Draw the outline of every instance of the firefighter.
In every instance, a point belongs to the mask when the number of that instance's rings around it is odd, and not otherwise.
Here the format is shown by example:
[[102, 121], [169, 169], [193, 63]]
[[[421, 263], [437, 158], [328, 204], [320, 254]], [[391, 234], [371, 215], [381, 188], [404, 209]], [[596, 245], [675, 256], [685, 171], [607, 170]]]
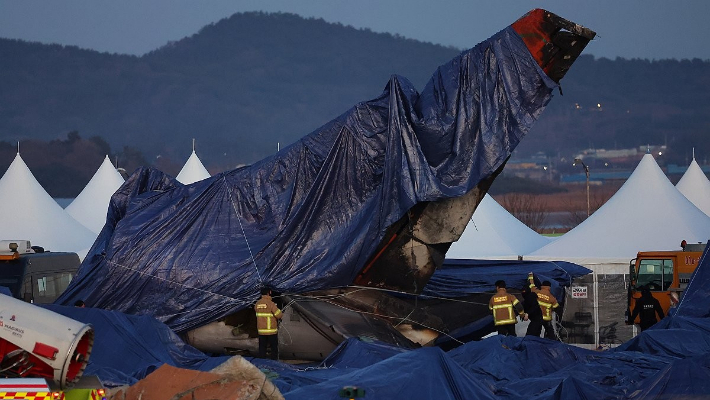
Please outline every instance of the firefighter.
[[495, 325], [499, 335], [516, 336], [515, 325], [517, 322], [516, 315], [524, 316], [523, 306], [514, 295], [507, 293], [505, 281], [499, 280], [495, 282], [496, 292], [491, 298], [489, 302], [489, 309], [492, 311]]
[[550, 291], [551, 283], [548, 281], [543, 281], [539, 290], [534, 282], [534, 276], [531, 271], [528, 275], [529, 287], [537, 296], [542, 314], [542, 324], [545, 329], [545, 338], [553, 340], [557, 340], [556, 339], [552, 322], [552, 311], [558, 307], [559, 305], [556, 299]]
[[259, 358], [265, 358], [267, 353], [267, 347], [271, 348], [271, 359], [278, 360], [278, 325], [277, 321], [282, 318], [282, 312], [272, 300], [270, 288], [262, 288], [261, 292], [262, 296], [257, 302], [254, 308], [255, 310], [257, 322], [257, 329], [259, 337]]
[[[661, 319], [664, 319], [664, 312], [658, 300], [652, 296], [650, 289], [645, 286], [641, 290], [642, 295], [636, 302], [633, 312], [630, 319], [633, 322], [640, 314], [640, 325], [641, 331], [648, 329]], [[659, 319], [656, 319], [656, 314], [658, 314]]]
[[541, 337], [543, 321], [541, 308], [536, 294], [532, 292], [529, 286], [525, 285], [522, 289], [521, 292], [523, 299], [524, 315], [523, 320], [529, 320], [529, 324], [527, 328], [526, 335]]

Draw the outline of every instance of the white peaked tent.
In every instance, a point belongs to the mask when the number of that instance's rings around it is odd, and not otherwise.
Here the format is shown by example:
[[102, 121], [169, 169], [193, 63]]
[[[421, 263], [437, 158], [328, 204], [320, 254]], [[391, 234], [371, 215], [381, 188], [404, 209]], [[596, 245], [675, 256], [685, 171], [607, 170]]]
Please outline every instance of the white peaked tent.
[[697, 207], [707, 215], [710, 215], [710, 182], [694, 158], [693, 159], [687, 170], [676, 185], [677, 189]]
[[68, 251], [80, 253], [80, 257], [86, 253], [95, 240], [96, 235], [74, 219], [52, 199], [37, 181], [18, 153], [14, 160], [0, 180], [0, 237], [4, 240], [30, 240], [33, 245], [37, 245], [51, 251]]
[[193, 149], [192, 153], [177, 176], [176, 180], [184, 184], [190, 184], [210, 177], [211, 176], [202, 163], [198, 157]]
[[101, 231], [105, 223], [110, 199], [113, 194], [124, 182], [123, 178], [110, 161], [107, 155], [94, 175], [79, 195], [65, 209], [71, 216], [91, 231], [96, 235]]
[[452, 244], [446, 255], [447, 258], [458, 259], [516, 259], [520, 255], [525, 255], [549, 243], [549, 239], [537, 233], [518, 220], [490, 196], [486, 194], [476, 209], [462, 235], [460, 239]]
[[629, 178], [613, 197], [581, 224], [553, 242], [524, 257], [530, 260], [559, 260], [572, 262], [583, 265], [593, 271], [591, 275], [576, 279], [567, 297], [562, 319], [568, 327], [566, 333], [578, 343], [585, 343], [596, 346], [611, 339], [607, 335], [613, 327], [616, 340], [624, 341], [631, 338], [634, 333], [632, 327], [623, 325], [629, 276], [629, 264], [639, 251], [670, 250], [680, 250], [680, 241], [695, 242], [706, 242], [710, 237], [710, 218], [678, 191], [664, 174], [651, 154], [646, 154]]
[[630, 177], [612, 198], [584, 222], [553, 242], [529, 254], [525, 259], [551, 259], [571, 261], [591, 268], [616, 265], [614, 268], [598, 271], [605, 273], [619, 274], [628, 273], [628, 263], [640, 251], [667, 250], [679, 250], [681, 241], [694, 242], [707, 242], [710, 237], [710, 217], [701, 211], [675, 188], [662, 171], [651, 154], [646, 154]]

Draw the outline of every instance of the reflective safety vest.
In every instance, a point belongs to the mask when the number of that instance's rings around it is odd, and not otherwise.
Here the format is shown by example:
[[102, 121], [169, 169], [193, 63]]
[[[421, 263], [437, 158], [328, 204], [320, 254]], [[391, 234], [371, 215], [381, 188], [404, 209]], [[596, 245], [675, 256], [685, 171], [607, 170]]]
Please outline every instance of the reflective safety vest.
[[257, 330], [259, 335], [274, 335], [278, 333], [277, 319], [281, 319], [282, 315], [281, 311], [271, 299], [271, 296], [267, 295], [262, 295], [262, 298], [258, 301], [254, 307], [257, 319]]
[[542, 289], [538, 289], [533, 286], [532, 290], [537, 294], [544, 321], [552, 321], [552, 310], [558, 307], [559, 305], [555, 297], [551, 294], [549, 286], [542, 286]]
[[523, 315], [523, 308], [522, 306], [516, 297], [510, 294], [504, 289], [498, 289], [497, 293], [493, 296], [491, 298], [489, 302], [489, 308], [493, 314], [495, 325], [503, 325], [514, 324], [517, 322], [516, 318], [516, 314]]

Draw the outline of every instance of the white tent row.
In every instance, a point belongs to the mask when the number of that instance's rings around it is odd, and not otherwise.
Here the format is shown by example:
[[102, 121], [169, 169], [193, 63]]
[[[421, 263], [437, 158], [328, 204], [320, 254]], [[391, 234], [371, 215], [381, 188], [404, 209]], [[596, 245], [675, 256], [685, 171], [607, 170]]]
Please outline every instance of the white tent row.
[[41, 186], [22, 159], [19, 152], [0, 181], [0, 238], [4, 240], [29, 240], [34, 245], [43, 247], [47, 250], [76, 252], [82, 257], [86, 254], [96, 238], [96, 234], [71, 217]]
[[[710, 217], [699, 209], [678, 190], [674, 187], [660, 168], [651, 154], [646, 154], [629, 178], [613, 197], [585, 221], [555, 241], [539, 249], [528, 254], [526, 258], [533, 259], [553, 258], [567, 260], [575, 259], [584, 264], [601, 265], [614, 264], [613, 260], [625, 261], [626, 265], [640, 251], [667, 250], [677, 250], [682, 240], [689, 242], [706, 242], [710, 237]], [[625, 269], [616, 273], [624, 273]]]
[[[110, 198], [125, 181], [111, 163], [107, 155], [91, 179], [78, 196], [64, 209], [43, 189], [18, 153], [13, 162], [0, 180], [0, 202], [3, 206], [0, 212], [0, 240], [29, 240], [34, 245], [42, 246], [48, 250], [77, 252], [82, 260], [105, 224]], [[185, 164], [177, 178], [182, 184], [189, 184], [206, 178], [210, 176], [193, 150], [192, 154]]]
[[651, 154], [646, 154], [630, 177], [611, 199], [585, 221], [553, 242], [524, 256], [525, 260], [557, 260], [577, 263], [593, 270], [591, 279], [587, 278], [580, 286], [580, 293], [589, 293], [589, 297], [578, 302], [574, 299], [568, 303], [578, 306], [573, 315], [588, 313], [593, 314], [594, 326], [594, 343], [599, 344], [600, 326], [611, 326], [615, 323], [630, 336], [632, 328], [623, 326], [630, 261], [641, 251], [670, 250], [680, 250], [680, 242], [685, 239], [688, 243], [707, 242], [710, 238], [710, 218], [672, 185]]

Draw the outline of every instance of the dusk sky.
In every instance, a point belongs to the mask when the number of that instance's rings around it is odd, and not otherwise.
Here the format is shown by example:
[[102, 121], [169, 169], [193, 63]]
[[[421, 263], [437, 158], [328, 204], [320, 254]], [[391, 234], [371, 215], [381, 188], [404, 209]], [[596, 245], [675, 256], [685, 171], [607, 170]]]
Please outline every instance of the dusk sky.
[[591, 1], [569, 0], [542, 0], [533, 2], [520, 0], [445, 0], [441, 1], [421, 0], [263, 0], [259, 1], [225, 0], [64, 0], [60, 1], [14, 0], [0, 0], [0, 37], [77, 46], [100, 51], [140, 55], [173, 41], [195, 34], [204, 26], [239, 12], [252, 11], [287, 12], [380, 32], [386, 32], [414, 39], [463, 49], [471, 47], [508, 25], [532, 8], [543, 8], [596, 31], [598, 36], [584, 51], [597, 57], [664, 59], [699, 58], [710, 61], [710, 25], [707, 20], [710, 15], [710, 0], [599, 0]]

